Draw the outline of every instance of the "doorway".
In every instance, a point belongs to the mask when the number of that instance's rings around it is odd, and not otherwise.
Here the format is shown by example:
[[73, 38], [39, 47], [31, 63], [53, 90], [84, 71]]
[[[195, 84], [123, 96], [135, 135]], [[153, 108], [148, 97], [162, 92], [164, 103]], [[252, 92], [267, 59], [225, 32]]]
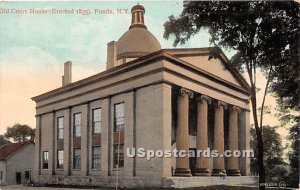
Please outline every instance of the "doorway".
[[16, 175], [16, 182], [17, 186], [19, 184], [21, 184], [21, 172], [17, 172]]
[[190, 155], [189, 159], [189, 163], [192, 176], [193, 175], [195, 175], [196, 171], [196, 157], [197, 159], [196, 154], [197, 153], [195, 148], [190, 148], [189, 151], [192, 152], [194, 152]]

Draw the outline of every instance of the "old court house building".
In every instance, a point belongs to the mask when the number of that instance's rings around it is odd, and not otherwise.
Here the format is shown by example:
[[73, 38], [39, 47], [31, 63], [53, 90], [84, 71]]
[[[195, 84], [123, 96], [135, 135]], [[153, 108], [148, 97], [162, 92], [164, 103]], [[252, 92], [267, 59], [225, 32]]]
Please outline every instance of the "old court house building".
[[[32, 98], [36, 103], [36, 138], [34, 179], [36, 184], [62, 184], [114, 186], [117, 179], [120, 186], [132, 187], [154, 186], [169, 187], [216, 184], [219, 179], [220, 172], [226, 172], [229, 184], [249, 183], [249, 158], [180, 158], [156, 157], [148, 161], [144, 158], [126, 156], [126, 148], [143, 148], [147, 150], [196, 150], [215, 149], [222, 153], [226, 150], [249, 150], [249, 96], [249, 86], [240, 74], [228, 64], [228, 60], [219, 48], [161, 49], [160, 42], [148, 31], [144, 21], [145, 8], [140, 5], [136, 5], [131, 9], [132, 19], [129, 29], [117, 42], [113, 41], [107, 44], [107, 69], [100, 73], [76, 82], [71, 81], [71, 61], [64, 64], [63, 86], [59, 88]], [[193, 180], [182, 184], [182, 179]]]

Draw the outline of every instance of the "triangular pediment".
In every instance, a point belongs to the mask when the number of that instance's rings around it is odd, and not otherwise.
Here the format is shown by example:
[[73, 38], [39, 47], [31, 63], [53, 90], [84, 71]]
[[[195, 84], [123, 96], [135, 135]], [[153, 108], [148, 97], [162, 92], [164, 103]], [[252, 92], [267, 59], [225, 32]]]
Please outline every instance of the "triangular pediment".
[[228, 63], [229, 62], [225, 55], [218, 48], [217, 55], [214, 50], [213, 56], [212, 53], [212, 48], [201, 48], [199, 49], [183, 49], [169, 50], [168, 54], [177, 58], [178, 59], [197, 67], [205, 72], [228, 83], [242, 88], [249, 89], [249, 86], [245, 80], [239, 72]]
[[217, 59], [219, 58], [207, 60], [209, 59], [209, 56], [194, 56], [190, 57], [182, 57], [178, 59], [180, 59], [193, 65], [194, 65], [199, 68], [226, 81], [234, 84], [238, 86], [242, 87], [242, 86], [238, 80], [232, 74], [227, 68], [225, 64], [219, 59]]

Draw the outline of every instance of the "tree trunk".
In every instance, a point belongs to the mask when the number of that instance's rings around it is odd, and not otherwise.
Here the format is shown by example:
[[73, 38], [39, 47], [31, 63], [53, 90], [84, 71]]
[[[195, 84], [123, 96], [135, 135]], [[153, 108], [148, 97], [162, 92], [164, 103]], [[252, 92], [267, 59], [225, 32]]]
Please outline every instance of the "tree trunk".
[[257, 155], [259, 171], [259, 189], [261, 190], [265, 190], [265, 175], [264, 158], [263, 160], [264, 154], [264, 147], [262, 135], [262, 128], [259, 127], [257, 113], [257, 109], [256, 92], [256, 88], [254, 84], [252, 82], [251, 85], [252, 93], [251, 100], [252, 108], [254, 123], [257, 139], [257, 145], [258, 155]]
[[259, 188], [260, 190], [264, 190], [265, 188], [265, 171], [264, 160], [263, 153], [264, 155], [264, 150], [262, 134], [262, 130], [261, 129], [257, 129], [259, 130], [256, 130], [257, 140], [257, 144], [258, 154], [257, 156], [259, 168]]

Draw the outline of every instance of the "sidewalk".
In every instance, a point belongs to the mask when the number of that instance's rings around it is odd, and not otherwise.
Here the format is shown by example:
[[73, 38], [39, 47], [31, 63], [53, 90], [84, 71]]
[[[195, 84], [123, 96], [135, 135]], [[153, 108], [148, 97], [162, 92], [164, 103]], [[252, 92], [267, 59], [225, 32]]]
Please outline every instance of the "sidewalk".
[[[78, 188], [64, 188], [48, 187], [31, 187], [19, 185], [12, 185], [10, 186], [0, 186], [0, 190], [26, 190], [24, 189], [29, 190], [52, 190], [56, 189], [63, 190], [75, 190]], [[94, 190], [92, 189], [79, 189], [82, 190]]]

